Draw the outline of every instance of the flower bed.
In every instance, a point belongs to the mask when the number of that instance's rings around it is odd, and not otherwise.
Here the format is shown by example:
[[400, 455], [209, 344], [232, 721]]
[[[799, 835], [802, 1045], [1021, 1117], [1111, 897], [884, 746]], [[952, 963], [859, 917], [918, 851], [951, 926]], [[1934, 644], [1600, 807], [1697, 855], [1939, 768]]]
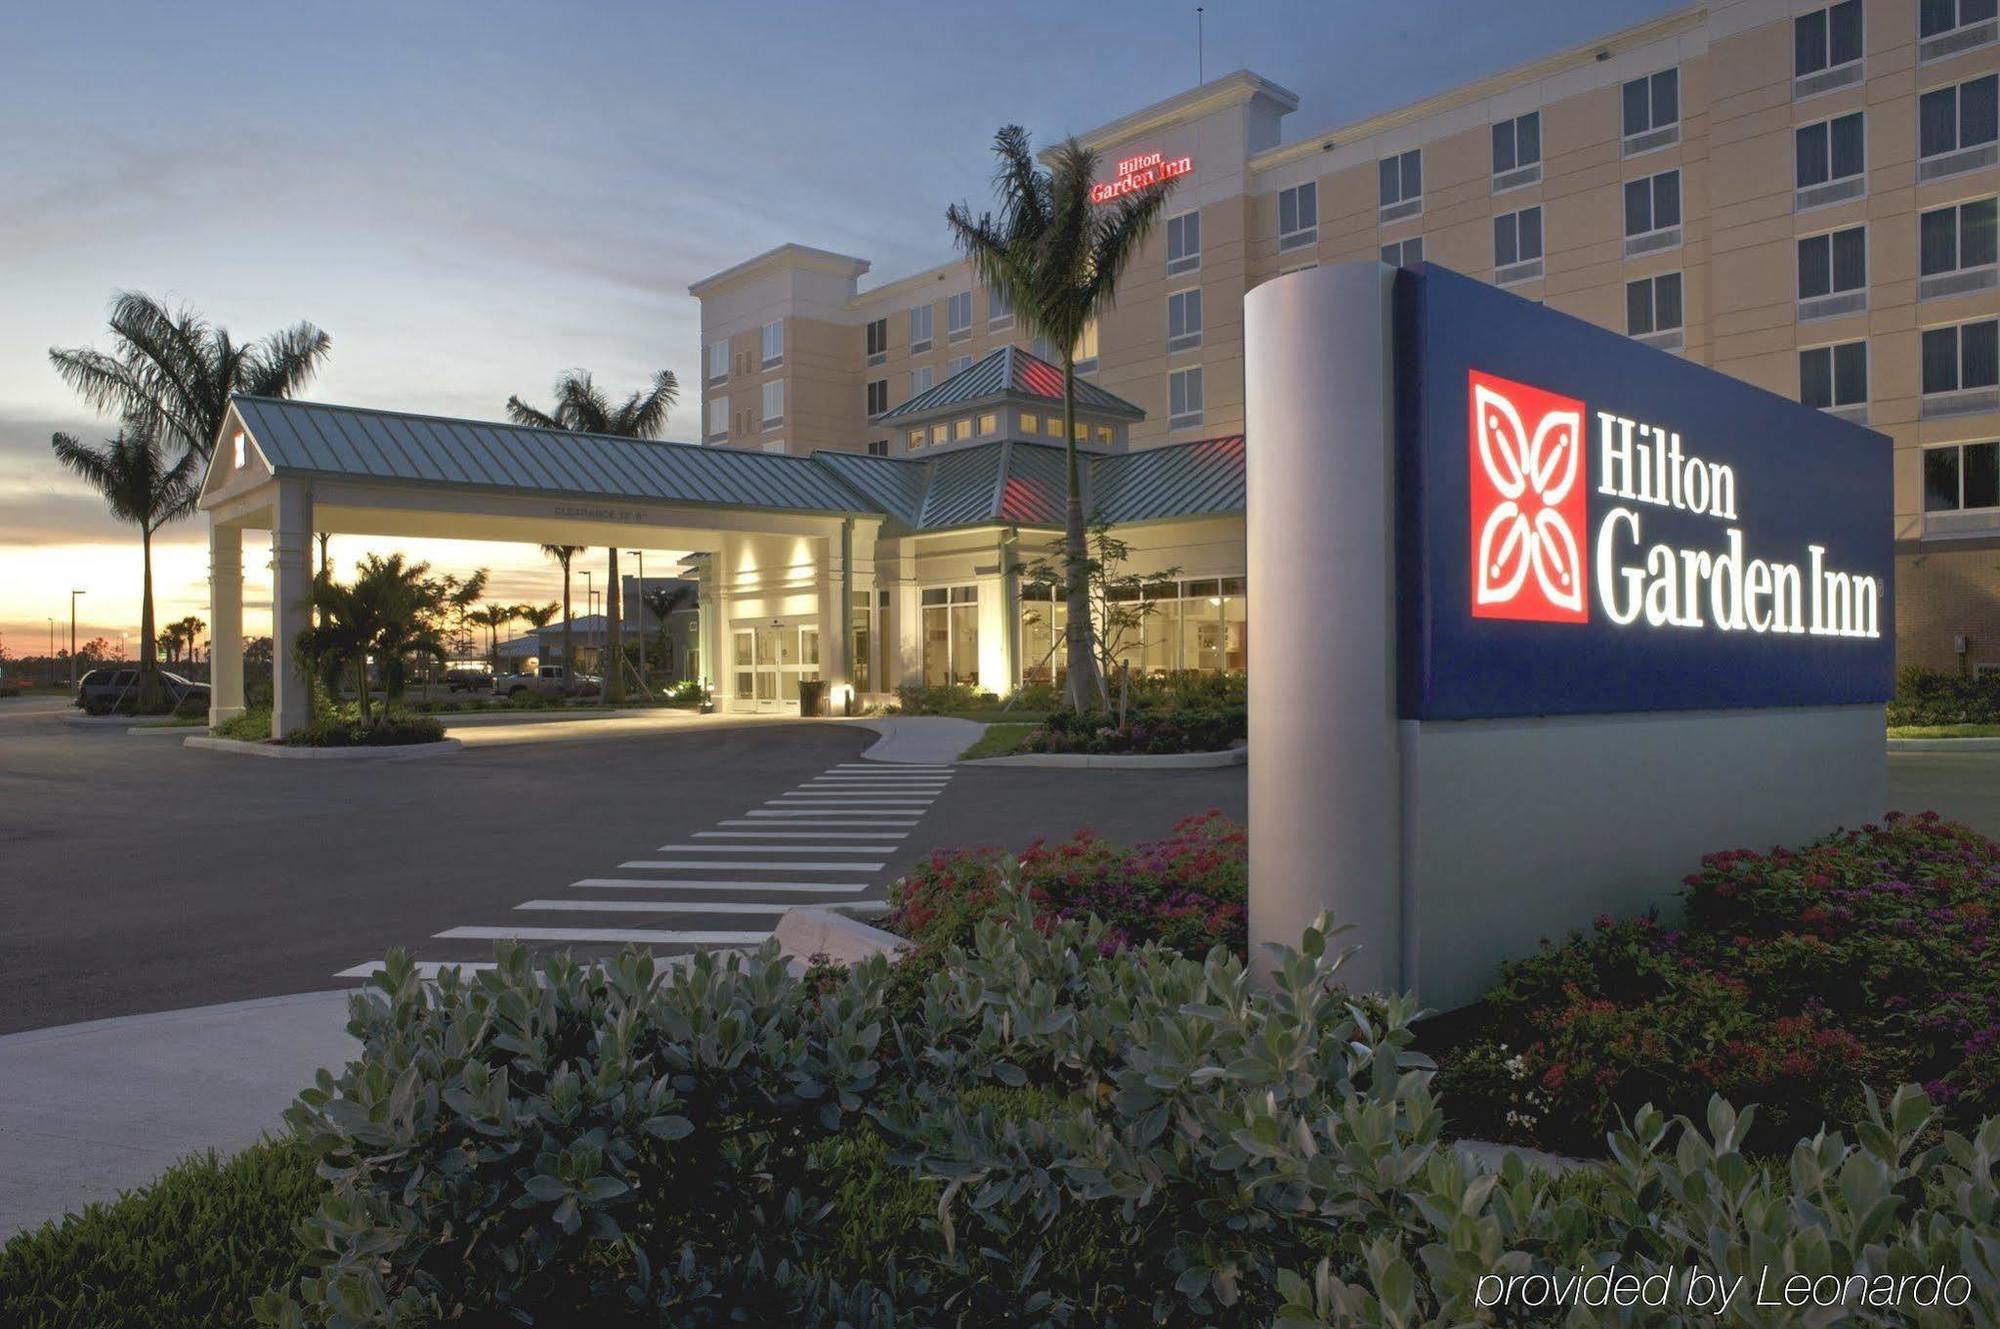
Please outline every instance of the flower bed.
[[443, 723], [434, 717], [425, 715], [389, 715], [366, 725], [339, 718], [321, 721], [286, 735], [284, 741], [287, 746], [321, 747], [388, 747], [440, 742], [445, 738]]
[[1443, 1082], [1456, 1124], [1469, 1132], [1561, 1149], [1593, 1148], [1622, 1109], [1649, 1100], [1670, 1111], [1697, 1111], [1712, 1093], [1761, 1102], [1765, 1146], [1861, 1113], [1868, 1091], [1919, 1082], [1950, 1120], [1965, 1124], [2000, 1100], [2000, 845], [1928, 813], [1829, 837], [1803, 849], [1712, 853], [1686, 882], [1686, 922], [1601, 917], [1592, 928], [1511, 967], [1468, 1022], [1469, 1035], [1443, 1053]]
[[1058, 844], [1037, 841], [1016, 860], [997, 848], [937, 852], [893, 885], [887, 926], [928, 951], [969, 941], [976, 924], [994, 915], [1012, 882], [1032, 901], [1040, 922], [1096, 916], [1107, 924], [1101, 940], [1108, 952], [1154, 941], [1185, 955], [1200, 956], [1219, 944], [1241, 955], [1247, 944], [1247, 831], [1219, 812], [1213, 811], [1179, 821], [1167, 838], [1126, 849], [1085, 830]]

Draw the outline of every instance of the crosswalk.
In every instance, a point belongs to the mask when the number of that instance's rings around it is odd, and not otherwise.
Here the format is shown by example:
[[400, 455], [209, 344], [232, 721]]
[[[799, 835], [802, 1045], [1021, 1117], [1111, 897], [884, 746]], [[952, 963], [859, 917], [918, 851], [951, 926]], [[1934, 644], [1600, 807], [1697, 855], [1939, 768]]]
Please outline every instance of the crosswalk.
[[[565, 889], [515, 904], [510, 920], [473, 922], [436, 933], [420, 949], [419, 971], [428, 978], [451, 966], [471, 971], [489, 968], [492, 942], [512, 940], [592, 958], [638, 943], [670, 956], [706, 948], [755, 946], [767, 938], [785, 910], [800, 904], [838, 908], [861, 917], [885, 912], [884, 888], [893, 857], [952, 780], [952, 766], [854, 761], [839, 764], [737, 816], [653, 849], [651, 856], [621, 861], [610, 874], [572, 880]], [[378, 957], [341, 969], [334, 978], [361, 980], [381, 970]]]

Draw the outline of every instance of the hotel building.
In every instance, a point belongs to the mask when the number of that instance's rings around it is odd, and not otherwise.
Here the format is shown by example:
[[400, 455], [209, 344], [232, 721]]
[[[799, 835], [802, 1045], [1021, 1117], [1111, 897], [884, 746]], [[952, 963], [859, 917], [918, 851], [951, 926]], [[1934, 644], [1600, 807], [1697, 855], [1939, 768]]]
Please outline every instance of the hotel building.
[[[1241, 667], [1245, 597], [1240, 475], [1257, 442], [1243, 437], [1243, 298], [1256, 283], [1313, 265], [1373, 258], [1397, 265], [1430, 260], [1879, 430], [1893, 440], [1899, 658], [1942, 669], [2000, 669], [2000, 284], [1994, 215], [2000, 186], [2000, 25], [1993, 0], [1714, 0], [1356, 123], [1314, 130], [1291, 123], [1295, 94], [1248, 71], [1227, 75], [1080, 136], [1101, 155], [1105, 189], [1158, 174], [1176, 177], [1164, 217], [1082, 350], [1080, 414], [1096, 508], [1128, 520], [1134, 571], [1176, 570], [1177, 583], [1124, 653], [1141, 668]], [[959, 260], [863, 289], [867, 259], [788, 244], [694, 283], [702, 308], [702, 430], [705, 443], [816, 458], [880, 510], [869, 588], [855, 593], [854, 675], [865, 691], [915, 676], [967, 679], [1003, 691], [1045, 657], [1053, 608], [1032, 604], [1006, 570], [1041, 549], [1057, 522], [1060, 387], [1010, 311]], [[703, 599], [756, 595], [756, 582], [716, 582], [712, 561]], [[723, 663], [760, 659], [755, 635]]]

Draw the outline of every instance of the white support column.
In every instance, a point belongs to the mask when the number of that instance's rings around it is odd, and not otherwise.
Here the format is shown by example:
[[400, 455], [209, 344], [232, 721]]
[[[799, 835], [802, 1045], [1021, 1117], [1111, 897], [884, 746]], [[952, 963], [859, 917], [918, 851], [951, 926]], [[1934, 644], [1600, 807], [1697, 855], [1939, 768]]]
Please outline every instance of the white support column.
[[819, 673], [828, 686], [827, 695], [830, 701], [836, 689], [849, 682], [845, 662], [847, 649], [840, 632], [845, 618], [840, 598], [845, 579], [841, 556], [843, 541], [841, 530], [837, 529], [831, 535], [812, 540], [816, 567], [815, 581], [820, 650]]
[[831, 713], [842, 714], [853, 694], [854, 666], [851, 657], [853, 644], [855, 577], [854, 559], [855, 525], [853, 518], [843, 519], [838, 546], [839, 566], [836, 588], [838, 599], [835, 636], [837, 653], [831, 658], [839, 674], [829, 673]]
[[999, 539], [1001, 621], [999, 627], [999, 638], [1002, 650], [1002, 676], [989, 689], [1003, 696], [1018, 690], [1021, 684], [1021, 617], [1019, 562], [1019, 531], [1010, 527]]
[[241, 528], [217, 525], [211, 518], [210, 604], [209, 609], [211, 700], [209, 719], [211, 726], [243, 713], [245, 708], [242, 618], [243, 592]]
[[725, 536], [709, 559], [702, 589], [704, 595], [711, 593], [711, 675], [718, 712], [728, 709], [727, 703], [734, 697], [734, 671], [730, 664], [733, 642], [731, 597], [730, 590], [733, 576], [731, 541]]
[[893, 656], [898, 665], [898, 676], [891, 681], [889, 691], [903, 685], [921, 685], [923, 681], [923, 648], [921, 603], [917, 556], [907, 538], [899, 562], [899, 580], [894, 593], [896, 647]]
[[281, 737], [309, 723], [308, 681], [296, 661], [294, 648], [298, 636], [308, 624], [312, 575], [313, 509], [311, 492], [299, 481], [280, 481], [272, 535], [273, 607], [273, 737]]

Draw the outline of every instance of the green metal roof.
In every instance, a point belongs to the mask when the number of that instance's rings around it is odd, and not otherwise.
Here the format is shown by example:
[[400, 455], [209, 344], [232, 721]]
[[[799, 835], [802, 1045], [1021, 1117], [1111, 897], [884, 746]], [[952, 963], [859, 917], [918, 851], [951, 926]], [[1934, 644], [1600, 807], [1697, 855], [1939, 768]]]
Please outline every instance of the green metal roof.
[[[881, 421], [906, 421], [1005, 399], [1028, 399], [1044, 405], [1063, 400], [1063, 370], [1010, 343], [881, 416]], [[1077, 409], [1095, 414], [1143, 420], [1144, 412], [1137, 406], [1080, 377], [1076, 381]]]

